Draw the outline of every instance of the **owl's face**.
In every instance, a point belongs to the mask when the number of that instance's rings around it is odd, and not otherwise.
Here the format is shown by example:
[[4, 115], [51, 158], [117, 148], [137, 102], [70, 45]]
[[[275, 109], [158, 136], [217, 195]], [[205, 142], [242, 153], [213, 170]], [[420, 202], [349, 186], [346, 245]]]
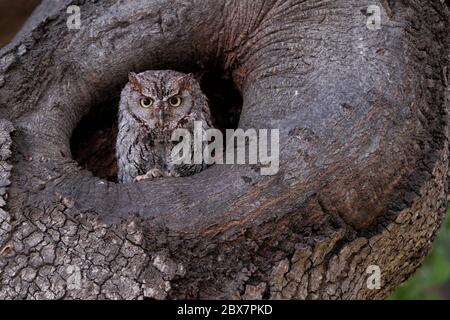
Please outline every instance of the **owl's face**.
[[193, 76], [173, 71], [147, 71], [141, 74], [129, 73], [129, 82], [126, 88], [126, 99], [128, 110], [133, 116], [146, 123], [150, 128], [173, 129], [191, 113], [195, 100], [195, 92], [200, 92], [200, 86]]

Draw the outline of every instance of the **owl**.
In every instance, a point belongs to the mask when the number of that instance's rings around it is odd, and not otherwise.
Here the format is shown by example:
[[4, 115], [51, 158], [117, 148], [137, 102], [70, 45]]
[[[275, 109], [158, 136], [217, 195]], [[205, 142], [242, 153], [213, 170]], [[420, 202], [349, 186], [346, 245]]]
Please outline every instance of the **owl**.
[[118, 120], [118, 134], [116, 146], [116, 153], [118, 164], [118, 180], [122, 183], [126, 183], [167, 176], [176, 177], [182, 177], [192, 175], [201, 171], [206, 168], [206, 164], [173, 164], [171, 157], [172, 149], [178, 142], [172, 141], [172, 133], [177, 129], [187, 129], [193, 136], [194, 122], [201, 122], [203, 130], [211, 128], [211, 116], [207, 98], [202, 92], [199, 84], [192, 74], [187, 74], [169, 70], [165, 71], [147, 71], [139, 74], [129, 73], [129, 81], [121, 93]]

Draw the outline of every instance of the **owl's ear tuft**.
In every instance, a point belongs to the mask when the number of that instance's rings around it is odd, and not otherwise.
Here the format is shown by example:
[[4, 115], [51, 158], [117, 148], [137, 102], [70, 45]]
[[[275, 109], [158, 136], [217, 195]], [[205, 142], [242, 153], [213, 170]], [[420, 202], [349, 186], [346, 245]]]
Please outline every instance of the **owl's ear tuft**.
[[130, 72], [128, 75], [129, 82], [131, 86], [134, 91], [142, 92], [142, 85], [139, 78], [137, 74], [133, 72]]
[[193, 87], [196, 80], [193, 74], [187, 74], [179, 79], [180, 92], [181, 91], [188, 90], [192, 90]]

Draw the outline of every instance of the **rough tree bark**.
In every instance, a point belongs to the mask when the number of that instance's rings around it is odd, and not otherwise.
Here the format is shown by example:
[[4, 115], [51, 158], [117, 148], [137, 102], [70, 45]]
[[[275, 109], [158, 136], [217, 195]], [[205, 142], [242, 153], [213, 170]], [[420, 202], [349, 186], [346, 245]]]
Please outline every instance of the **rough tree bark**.
[[[224, 0], [158, 1], [68, 1], [44, 1], [13, 42], [0, 51], [0, 234], [0, 298], [272, 298], [298, 299], [383, 298], [417, 269], [430, 248], [445, 211], [448, 163], [446, 83], [448, 58], [448, 7], [441, 1], [336, 0], [240, 1]], [[193, 177], [121, 185], [96, 177], [73, 160], [70, 145], [72, 133], [84, 115], [107, 102], [125, 84], [127, 72], [166, 68], [188, 71], [199, 65], [232, 76], [244, 99], [239, 127], [246, 128], [280, 128], [281, 168], [277, 176], [263, 177], [255, 166], [215, 166]], [[81, 5], [82, 30], [67, 30], [65, 8], [70, 4]], [[366, 27], [367, 6], [375, 4], [382, 9], [382, 30], [372, 31]], [[378, 265], [383, 273], [381, 290], [369, 290], [366, 285], [369, 265]]]

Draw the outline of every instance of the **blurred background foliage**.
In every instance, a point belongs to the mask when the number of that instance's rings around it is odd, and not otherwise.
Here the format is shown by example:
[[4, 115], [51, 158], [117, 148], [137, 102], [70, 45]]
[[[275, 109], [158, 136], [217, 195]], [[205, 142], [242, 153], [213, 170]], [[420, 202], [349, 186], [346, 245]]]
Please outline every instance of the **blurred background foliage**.
[[32, 12], [36, 6], [40, 3], [40, 0], [0, 0], [0, 48], [7, 44], [14, 36], [20, 29], [25, 21]]
[[450, 300], [450, 206], [447, 212], [447, 218], [434, 244], [434, 248], [429, 257], [427, 257], [423, 265], [414, 276], [401, 286], [397, 290], [390, 298], [394, 300], [432, 300], [436, 299], [443, 300]]
[[[431, 254], [425, 261], [424, 265], [418, 270], [416, 274], [400, 287], [397, 290], [389, 299], [398, 300], [413, 299], [411, 300], [428, 299], [446, 299], [450, 300], [450, 218], [448, 209], [446, 222], [444, 224], [434, 245], [434, 249]], [[40, 0], [0, 0], [0, 48], [9, 42], [12, 38], [20, 29], [26, 19], [40, 2]]]

